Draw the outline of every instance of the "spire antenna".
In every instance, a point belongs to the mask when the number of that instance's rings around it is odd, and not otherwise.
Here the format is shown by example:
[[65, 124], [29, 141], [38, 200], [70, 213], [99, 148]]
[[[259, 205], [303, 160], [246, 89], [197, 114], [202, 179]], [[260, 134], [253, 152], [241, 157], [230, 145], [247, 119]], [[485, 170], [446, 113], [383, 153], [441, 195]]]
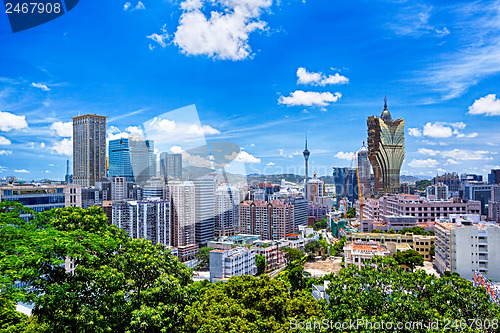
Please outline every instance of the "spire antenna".
[[387, 97], [385, 94], [384, 99], [384, 110], [387, 110]]

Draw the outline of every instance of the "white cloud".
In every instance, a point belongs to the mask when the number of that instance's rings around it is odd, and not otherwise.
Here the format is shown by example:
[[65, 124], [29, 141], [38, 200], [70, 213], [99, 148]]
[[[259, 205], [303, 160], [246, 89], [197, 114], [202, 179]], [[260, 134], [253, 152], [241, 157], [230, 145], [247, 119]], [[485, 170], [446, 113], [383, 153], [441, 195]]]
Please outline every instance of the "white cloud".
[[435, 156], [441, 153], [440, 152], [440, 151], [435, 150], [431, 149], [423, 148], [419, 148], [418, 151], [418, 153], [431, 156]]
[[156, 130], [157, 130], [174, 137], [199, 137], [205, 135], [209, 135], [220, 134], [220, 131], [208, 125], [202, 125], [191, 123], [182, 123], [167, 119], [163, 119], [155, 117], [149, 125]]
[[447, 163], [449, 164], [456, 165], [461, 164], [455, 160], [451, 159], [447, 159]]
[[173, 146], [170, 148], [170, 152], [176, 154], [182, 153], [184, 150], [179, 146]]
[[40, 148], [45, 148], [46, 144], [43, 142], [40, 143]]
[[133, 135], [135, 135], [139, 136], [143, 138], [145, 137], [144, 135], [144, 131], [140, 128], [136, 126], [130, 126], [126, 128], [126, 131]]
[[25, 116], [18, 116], [14, 114], [7, 112], [0, 111], [0, 131], [6, 131], [23, 129], [28, 128], [28, 125], [25, 119]]
[[12, 151], [10, 150], [0, 150], [0, 155], [11, 155], [12, 153]]
[[19, 173], [29, 173], [31, 172], [25, 169], [15, 169], [14, 172]]
[[54, 167], [56, 165], [52, 164], [49, 164], [50, 167]]
[[[166, 26], [165, 24], [164, 24], [161, 29], [161, 34], [154, 33], [150, 35], [146, 36], [146, 38], [150, 39], [157, 43], [163, 48], [167, 47], [166, 46], [166, 41], [168, 41], [170, 37], [171, 36], [167, 33]], [[150, 49], [153, 50], [154, 48], [155, 47], [150, 44], [149, 45]]]
[[416, 128], [409, 128], [408, 131], [410, 136], [419, 137], [423, 136], [422, 135], [422, 131], [420, 129]]
[[437, 161], [433, 159], [414, 159], [409, 163], [408, 164], [409, 166], [415, 168], [431, 168], [435, 167], [439, 164], [438, 161]]
[[[249, 35], [256, 31], [266, 29], [267, 23], [259, 19], [261, 14], [272, 6], [273, 0], [186, 0], [181, 3], [182, 14], [176, 31], [174, 35], [174, 44], [178, 46], [183, 53], [190, 55], [205, 55], [214, 59], [235, 60], [242, 60], [251, 56], [251, 48], [249, 44]], [[211, 9], [209, 18], [201, 11], [206, 3], [220, 8]]]
[[55, 122], [51, 124], [50, 129], [56, 132], [57, 135], [61, 137], [72, 137], [73, 135], [73, 123], [71, 122]]
[[466, 160], [483, 160], [490, 159], [492, 158], [485, 155], [490, 154], [490, 152], [486, 151], [476, 150], [454, 149], [455, 150], [447, 151], [443, 151], [442, 154], [443, 157], [452, 159], [457, 160], [465, 161]]
[[138, 2], [135, 7], [131, 8], [132, 4], [130, 2], [126, 2], [123, 7], [123, 10], [126, 11], [130, 9], [130, 11], [140, 10], [144, 10], [146, 9], [144, 5], [141, 1], [138, 1]]
[[231, 155], [226, 155], [225, 158], [229, 160], [235, 159], [233, 160], [237, 162], [250, 163], [260, 163], [261, 161], [261, 159], [257, 158], [250, 154], [244, 151], [240, 151], [240, 152], [234, 159], [234, 156], [234, 155], [238, 153], [235, 152]]
[[[404, 36], [419, 37], [423, 35], [433, 35], [437, 37], [443, 37], [449, 35], [450, 32], [446, 26], [439, 28], [431, 24], [430, 21], [433, 7], [428, 5], [418, 3], [412, 4], [409, 3], [401, 13], [393, 16], [387, 25], [397, 36]], [[404, 0], [399, 2], [405, 2]]]
[[130, 2], [126, 2], [123, 7], [123, 10], [126, 11], [128, 10], [131, 5], [131, 4]]
[[46, 170], [45, 173], [50, 173], [50, 171], [48, 170]]
[[73, 152], [73, 144], [72, 139], [65, 138], [60, 141], [56, 142], [50, 149], [52, 154], [71, 156]]
[[497, 98], [495, 94], [489, 94], [474, 101], [473, 105], [469, 107], [468, 113], [477, 115], [478, 114], [483, 114], [487, 116], [500, 116], [500, 99]]
[[276, 164], [272, 162], [270, 162], [265, 165], [269, 166], [273, 166]]
[[437, 171], [442, 173], [446, 172], [446, 170], [441, 168], [438, 168]]
[[348, 78], [337, 73], [333, 75], [326, 76], [326, 75], [320, 72], [309, 72], [303, 67], [299, 67], [297, 71], [297, 75], [298, 79], [297, 84], [310, 84], [323, 86], [327, 85], [346, 84], [350, 81]]
[[329, 92], [324, 92], [322, 93], [318, 92], [297, 90], [291, 93], [289, 97], [280, 96], [279, 101], [278, 99], [279, 104], [284, 104], [290, 106], [299, 106], [297, 105], [306, 106], [327, 106], [331, 103], [336, 102], [342, 97], [341, 93], [337, 92], [333, 94]]
[[50, 88], [47, 87], [47, 85], [39, 83], [36, 83], [32, 82], [31, 85], [33, 87], [40, 89], [44, 91], [50, 91]]
[[437, 138], [447, 138], [452, 136], [453, 132], [451, 127], [445, 126], [445, 123], [441, 122], [437, 122], [433, 124], [429, 122], [424, 125], [423, 131], [423, 135], [430, 137]]
[[7, 138], [2, 136], [0, 136], [0, 145], [4, 145], [3, 146], [7, 145], [11, 145], [11, 141]]
[[339, 159], [342, 159], [350, 161], [354, 158], [354, 153], [352, 152], [343, 152], [341, 151], [336, 154], [333, 156]]

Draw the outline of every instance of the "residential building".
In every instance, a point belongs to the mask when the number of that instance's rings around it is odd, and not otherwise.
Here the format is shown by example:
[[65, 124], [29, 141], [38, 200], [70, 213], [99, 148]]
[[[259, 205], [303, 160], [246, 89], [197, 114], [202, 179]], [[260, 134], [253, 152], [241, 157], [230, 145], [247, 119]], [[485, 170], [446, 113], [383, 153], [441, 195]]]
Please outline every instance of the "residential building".
[[286, 202], [282, 200], [272, 200], [268, 202], [261, 200], [255, 200], [253, 201], [246, 201], [240, 204], [239, 210], [240, 232], [250, 234], [261, 235], [264, 240], [277, 240], [284, 239], [286, 234], [294, 232], [295, 223], [294, 220], [294, 207], [290, 202]]
[[294, 230], [299, 230], [299, 226], [307, 226], [308, 210], [308, 206], [307, 199], [301, 196], [289, 196], [285, 201], [289, 202], [293, 205], [294, 209], [294, 221], [295, 225]]
[[[192, 181], [173, 181], [168, 184], [168, 188], [171, 198], [171, 216], [172, 229], [171, 238], [172, 246], [179, 248], [196, 244], [196, 234], [195, 223], [196, 219], [195, 214], [195, 187]], [[188, 252], [191, 251], [191, 247], [184, 249]]]
[[116, 201], [112, 203], [112, 223], [121, 229], [125, 230], [131, 238], [142, 238], [150, 240], [153, 244], [160, 243], [166, 246], [171, 246], [171, 219], [170, 200], [157, 199], [152, 199], [137, 201], [130, 200], [122, 201]]
[[162, 152], [160, 155], [160, 169], [161, 171], [160, 176], [164, 177], [168, 179], [182, 179], [182, 154], [173, 154]]
[[240, 194], [239, 189], [225, 185], [218, 188], [215, 192], [214, 201], [215, 199], [215, 237], [217, 238], [221, 236], [231, 236], [239, 232], [239, 214]]
[[368, 157], [369, 151], [365, 144], [363, 140], [363, 144], [357, 154], [357, 165], [361, 190], [360, 194], [364, 197], [368, 196], [371, 192], [371, 165]]
[[426, 187], [426, 196], [427, 200], [447, 200], [449, 197], [448, 190], [448, 186], [443, 184], [437, 184]]
[[168, 187], [165, 178], [161, 177], [156, 177], [147, 180], [143, 186], [143, 199], [154, 198], [160, 198], [165, 199], [169, 198], [168, 193]]
[[447, 271], [459, 273], [461, 277], [471, 280], [474, 276], [474, 272], [478, 271], [492, 281], [500, 281], [500, 261], [497, 260], [500, 253], [500, 227], [492, 223], [473, 223], [469, 221], [461, 221], [458, 223], [447, 223], [449, 222], [436, 223], [435, 232], [436, 237], [435, 242], [435, 262], [437, 270], [441, 273]]
[[101, 116], [89, 114], [72, 118], [73, 120], [73, 183], [86, 187], [95, 185], [98, 180], [106, 177], [106, 116]]
[[489, 175], [488, 173], [488, 183], [491, 184], [500, 184], [500, 169], [492, 169], [490, 173]]
[[380, 117], [373, 116], [368, 118], [367, 122], [368, 128], [368, 144], [369, 154], [368, 156], [372, 166], [374, 175], [374, 191], [377, 193], [397, 193], [399, 188], [400, 174], [400, 169], [405, 156], [404, 127], [405, 121], [402, 119], [393, 120], [390, 113], [387, 108], [387, 99], [385, 99], [384, 109]]
[[440, 176], [438, 175], [432, 179], [432, 185], [436, 185], [441, 184], [448, 186], [448, 189], [452, 196], [458, 196], [459, 191], [460, 187], [460, 179], [457, 173], [453, 172], [454, 173], [446, 173]]
[[463, 182], [461, 190], [462, 194], [462, 199], [466, 201], [472, 200], [479, 201], [481, 206], [481, 215], [488, 216], [488, 202], [492, 200], [492, 190], [491, 190], [494, 185], [490, 184], [486, 184], [470, 182]]
[[255, 252], [244, 247], [238, 247], [227, 250], [221, 250], [217, 249], [210, 252], [210, 281], [213, 282], [227, 280], [233, 276], [250, 275], [254, 275], [258, 272], [255, 263]]

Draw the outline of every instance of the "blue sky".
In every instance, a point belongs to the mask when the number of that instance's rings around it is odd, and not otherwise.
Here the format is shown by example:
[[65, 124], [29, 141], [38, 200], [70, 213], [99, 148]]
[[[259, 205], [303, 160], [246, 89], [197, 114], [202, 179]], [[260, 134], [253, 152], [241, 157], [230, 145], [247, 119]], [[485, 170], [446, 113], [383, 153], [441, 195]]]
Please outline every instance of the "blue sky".
[[[406, 119], [406, 157], [402, 170], [403, 174], [430, 176], [447, 171], [487, 174], [491, 168], [500, 168], [500, 1], [442, 2], [372, 0], [339, 2], [328, 0], [224, 0], [80, 1], [72, 11], [53, 21], [26, 31], [12, 34], [5, 13], [0, 14], [0, 177], [13, 175], [27, 179], [63, 178], [67, 159], [71, 159], [71, 117], [87, 113], [106, 114], [111, 136], [140, 131], [139, 126], [159, 115], [192, 104], [196, 105], [199, 120], [191, 119], [209, 141], [230, 141], [244, 149], [238, 160], [246, 163], [247, 173], [302, 172], [304, 137], [308, 132], [311, 168], [320, 174], [331, 173], [331, 166], [350, 166], [352, 153], [366, 140], [366, 118], [381, 114], [385, 94], [393, 117]], [[177, 123], [176, 131], [187, 128], [188, 123]]]

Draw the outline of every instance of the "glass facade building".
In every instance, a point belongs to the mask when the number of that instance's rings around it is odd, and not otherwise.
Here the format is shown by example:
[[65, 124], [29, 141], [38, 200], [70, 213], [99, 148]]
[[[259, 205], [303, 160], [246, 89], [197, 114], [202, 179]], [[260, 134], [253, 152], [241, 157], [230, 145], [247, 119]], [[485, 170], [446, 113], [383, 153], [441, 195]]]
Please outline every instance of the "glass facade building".
[[383, 111], [380, 118], [375, 116], [369, 117], [367, 121], [368, 129], [368, 139], [369, 159], [372, 165], [374, 176], [374, 190], [376, 194], [397, 193], [399, 189], [400, 169], [405, 156], [404, 127], [404, 119], [393, 120], [390, 113], [387, 108], [387, 103], [385, 103]]
[[139, 137], [133, 136], [129, 136], [129, 138], [116, 139], [109, 142], [109, 176], [111, 177], [118, 176], [127, 178], [127, 180], [135, 182], [139, 184], [143, 184], [154, 176], [154, 142], [151, 140], [145, 140]]

